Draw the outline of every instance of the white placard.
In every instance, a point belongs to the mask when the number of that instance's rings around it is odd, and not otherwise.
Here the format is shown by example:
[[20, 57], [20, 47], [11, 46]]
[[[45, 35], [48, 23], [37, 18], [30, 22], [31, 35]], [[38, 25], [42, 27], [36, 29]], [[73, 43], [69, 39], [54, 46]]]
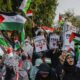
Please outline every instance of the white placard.
[[47, 49], [47, 44], [46, 40], [44, 36], [37, 36], [37, 38], [36, 36], [34, 40], [35, 48], [36, 53], [37, 52], [46, 51]]
[[63, 34], [63, 46], [62, 50], [69, 50], [67, 49], [72, 48], [74, 51], [74, 44], [73, 40], [70, 44], [69, 39], [69, 37], [72, 32], [72, 30], [70, 31], [68, 31]]
[[53, 35], [50, 35], [49, 46], [50, 49], [58, 48], [57, 41], [59, 41], [59, 36], [55, 34], [51, 34]]
[[66, 32], [72, 30], [73, 32], [77, 32], [75, 31], [77, 30], [75, 26], [73, 26], [71, 22], [65, 21], [63, 28], [63, 32]]

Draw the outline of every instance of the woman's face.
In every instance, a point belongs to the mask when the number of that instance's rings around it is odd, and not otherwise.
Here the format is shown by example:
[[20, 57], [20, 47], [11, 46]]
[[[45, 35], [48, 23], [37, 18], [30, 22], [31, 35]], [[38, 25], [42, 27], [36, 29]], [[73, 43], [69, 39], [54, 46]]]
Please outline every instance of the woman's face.
[[68, 64], [70, 65], [74, 65], [74, 58], [70, 56], [68, 56], [67, 59]]
[[64, 52], [63, 51], [59, 58], [61, 63], [63, 64], [65, 60], [66, 56], [66, 53]]

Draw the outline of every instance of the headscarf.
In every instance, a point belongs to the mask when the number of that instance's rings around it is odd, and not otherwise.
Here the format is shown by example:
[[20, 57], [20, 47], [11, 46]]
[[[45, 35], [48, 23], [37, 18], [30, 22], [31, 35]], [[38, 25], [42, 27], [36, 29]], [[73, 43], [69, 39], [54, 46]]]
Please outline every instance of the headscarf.
[[50, 70], [50, 66], [48, 64], [44, 63], [42, 63], [39, 67], [39, 71], [42, 72], [49, 72]]
[[67, 54], [64, 64], [64, 71], [67, 73], [73, 73], [75, 69], [75, 62], [74, 65], [69, 65], [69, 63], [67, 61], [68, 56], [72, 57], [73, 58], [74, 58], [72, 54], [71, 53], [67, 53]]

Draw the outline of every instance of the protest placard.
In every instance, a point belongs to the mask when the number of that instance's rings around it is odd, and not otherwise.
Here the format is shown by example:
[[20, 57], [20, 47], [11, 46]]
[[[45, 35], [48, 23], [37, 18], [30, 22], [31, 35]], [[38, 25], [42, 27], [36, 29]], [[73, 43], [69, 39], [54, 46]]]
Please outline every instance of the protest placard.
[[46, 40], [44, 36], [38, 36], [34, 38], [35, 50], [37, 52], [46, 51], [47, 49], [47, 44]]
[[50, 49], [58, 48], [58, 44], [57, 43], [59, 40], [59, 36], [55, 34], [52, 34], [50, 35], [49, 46]]

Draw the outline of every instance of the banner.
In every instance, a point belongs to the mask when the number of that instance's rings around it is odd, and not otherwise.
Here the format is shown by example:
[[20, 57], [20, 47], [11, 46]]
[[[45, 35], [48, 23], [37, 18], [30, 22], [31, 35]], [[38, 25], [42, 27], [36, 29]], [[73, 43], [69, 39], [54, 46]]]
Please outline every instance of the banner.
[[36, 36], [34, 40], [35, 48], [36, 53], [37, 52], [46, 51], [47, 49], [47, 44], [46, 40], [44, 36], [37, 36], [37, 38]]
[[59, 36], [55, 34], [51, 34], [53, 35], [50, 35], [49, 45], [49, 49], [59, 48], [58, 47], [57, 41], [59, 41]]

